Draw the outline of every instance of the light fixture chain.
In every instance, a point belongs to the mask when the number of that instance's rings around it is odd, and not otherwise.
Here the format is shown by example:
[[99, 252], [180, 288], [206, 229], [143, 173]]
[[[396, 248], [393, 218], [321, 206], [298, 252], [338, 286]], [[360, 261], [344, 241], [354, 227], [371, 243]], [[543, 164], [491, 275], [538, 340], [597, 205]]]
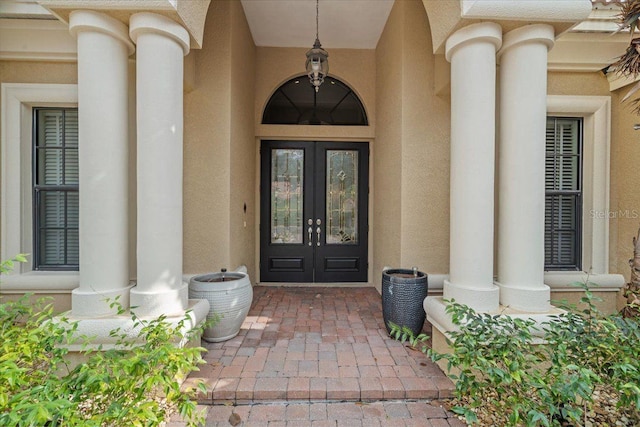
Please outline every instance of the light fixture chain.
[[319, 87], [323, 82], [328, 72], [328, 53], [323, 49], [319, 39], [319, 0], [316, 0], [316, 38], [312, 48], [306, 53], [307, 59], [305, 66], [311, 83], [314, 87], [316, 92], [318, 92]]

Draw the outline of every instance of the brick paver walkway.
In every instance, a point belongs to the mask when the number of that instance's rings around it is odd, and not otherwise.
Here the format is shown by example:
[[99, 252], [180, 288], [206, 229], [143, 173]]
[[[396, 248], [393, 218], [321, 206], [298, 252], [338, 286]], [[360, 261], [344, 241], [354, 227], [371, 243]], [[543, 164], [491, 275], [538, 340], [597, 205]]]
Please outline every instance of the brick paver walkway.
[[[466, 424], [457, 419], [453, 414], [447, 412], [438, 403], [423, 400], [411, 401], [352, 402], [312, 402], [253, 404], [233, 406], [203, 406], [199, 408], [206, 411], [206, 420], [205, 427], [228, 427], [232, 425], [247, 427], [376, 427], [466, 427]], [[166, 427], [184, 427], [184, 422], [171, 422]]]
[[[228, 419], [233, 409], [247, 425], [301, 425], [342, 425], [343, 420], [350, 420], [347, 425], [377, 425], [375, 419], [386, 420], [382, 425], [408, 425], [439, 426], [456, 425], [457, 420], [438, 406], [431, 405], [430, 401], [450, 397], [454, 385], [423, 353], [410, 349], [389, 337], [384, 327], [380, 294], [372, 287], [270, 287], [256, 286], [254, 290], [253, 305], [239, 335], [235, 338], [222, 343], [202, 343], [209, 351], [204, 357], [207, 363], [187, 379], [186, 386], [203, 379], [207, 386], [207, 392], [199, 396], [199, 404], [210, 405], [207, 425], [229, 425]], [[430, 421], [424, 418], [426, 412], [434, 418]], [[430, 333], [430, 325], [426, 324], [425, 332]], [[416, 413], [422, 414], [415, 424]]]

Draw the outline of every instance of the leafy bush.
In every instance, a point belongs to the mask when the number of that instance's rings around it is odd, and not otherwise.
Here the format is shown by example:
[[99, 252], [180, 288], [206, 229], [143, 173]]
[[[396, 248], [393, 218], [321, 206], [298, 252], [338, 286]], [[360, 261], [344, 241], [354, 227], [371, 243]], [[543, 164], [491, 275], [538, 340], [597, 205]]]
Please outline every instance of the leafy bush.
[[618, 314], [606, 316], [599, 311], [594, 303], [597, 299], [586, 285], [582, 285], [585, 295], [581, 300], [585, 308], [579, 311], [573, 307], [564, 307], [567, 311], [544, 324], [545, 338], [549, 344], [549, 360], [554, 364], [571, 364], [585, 367], [591, 370], [602, 383], [612, 386], [619, 394], [619, 406], [640, 409], [640, 331], [638, 319], [625, 318]]
[[[198, 413], [192, 394], [180, 391], [180, 378], [197, 369], [198, 364], [202, 363], [201, 354], [205, 349], [198, 347], [183, 347], [176, 345], [183, 337], [188, 316], [173, 327], [164, 316], [151, 320], [144, 320], [132, 315], [133, 327], [140, 330], [138, 339], [133, 339], [118, 329], [110, 333], [117, 341], [115, 348], [108, 350], [83, 350], [86, 361], [71, 369], [65, 359], [68, 344], [75, 343], [77, 324], [64, 319], [54, 318], [51, 305], [45, 306], [41, 300], [35, 305], [28, 303], [29, 295], [17, 301], [0, 303], [0, 410], [0, 426], [156, 426], [168, 419], [171, 413], [178, 412], [193, 426], [200, 424], [203, 416]], [[22, 260], [18, 258], [2, 264], [3, 272], [12, 267], [12, 262]], [[198, 335], [202, 328], [187, 332], [188, 338]], [[82, 338], [86, 349], [89, 342], [86, 338]]]
[[430, 338], [427, 334], [421, 333], [416, 336], [410, 328], [406, 326], [400, 326], [390, 321], [388, 323], [391, 330], [390, 334], [394, 338], [399, 341], [404, 342], [408, 341], [412, 348], [417, 348], [421, 344], [423, 348], [425, 352], [427, 348], [425, 342]]
[[[625, 319], [618, 315], [605, 316], [595, 307], [596, 298], [584, 284], [583, 309], [564, 307], [566, 311], [539, 325], [532, 320], [510, 316], [478, 313], [466, 306], [450, 301], [446, 309], [460, 330], [449, 332], [448, 338], [452, 353], [440, 355], [423, 345], [422, 351], [428, 353], [434, 361], [446, 360], [448, 374], [456, 383], [455, 395], [459, 405], [452, 407], [453, 411], [464, 416], [468, 423], [477, 423], [479, 411], [490, 411], [497, 425], [541, 425], [546, 426], [581, 425], [586, 411], [593, 409], [595, 388], [604, 388], [617, 397], [618, 409], [637, 419], [640, 408], [640, 331], [637, 320]], [[412, 332], [394, 325], [391, 335], [416, 345]]]

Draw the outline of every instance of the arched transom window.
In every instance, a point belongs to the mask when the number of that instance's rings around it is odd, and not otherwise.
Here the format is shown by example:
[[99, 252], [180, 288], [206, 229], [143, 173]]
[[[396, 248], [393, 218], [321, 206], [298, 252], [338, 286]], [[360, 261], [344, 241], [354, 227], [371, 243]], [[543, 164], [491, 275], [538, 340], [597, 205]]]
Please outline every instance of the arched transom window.
[[344, 83], [332, 77], [327, 77], [317, 93], [309, 82], [307, 76], [300, 76], [288, 81], [278, 88], [269, 100], [264, 111], [262, 124], [320, 125], [347, 125], [364, 126], [368, 125], [365, 109], [357, 95]]

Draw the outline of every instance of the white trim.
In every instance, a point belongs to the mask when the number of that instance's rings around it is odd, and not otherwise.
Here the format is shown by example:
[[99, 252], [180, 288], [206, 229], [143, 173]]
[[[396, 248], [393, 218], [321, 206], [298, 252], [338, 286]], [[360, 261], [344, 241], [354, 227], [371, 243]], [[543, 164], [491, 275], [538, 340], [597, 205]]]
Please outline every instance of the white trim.
[[562, 35], [557, 38], [555, 45], [548, 53], [548, 70], [553, 71], [598, 72], [613, 63], [617, 57], [623, 54], [629, 45], [629, 35], [621, 33], [617, 34], [589, 33], [575, 33], [571, 32]]
[[577, 22], [585, 20], [590, 16], [592, 9], [592, 3], [588, 0], [539, 1], [493, 0], [461, 0], [461, 17], [468, 19], [477, 19], [497, 21], [502, 20], [557, 22]]
[[114, 10], [139, 11], [143, 10], [168, 11], [177, 10], [178, 4], [178, 0], [37, 0], [42, 6], [50, 10], [60, 9], [75, 10], [85, 9], [96, 10]]
[[69, 32], [67, 25], [58, 21], [26, 19], [0, 19], [0, 60], [39, 61], [72, 62], [77, 61], [77, 44], [75, 39]]
[[609, 96], [570, 96], [548, 95], [547, 100], [547, 110], [549, 115], [584, 117], [583, 162], [583, 185], [584, 189], [583, 198], [582, 264], [585, 271], [594, 274], [608, 274], [609, 256], [609, 199], [610, 165], [611, 101]]
[[[552, 292], [577, 291], [580, 289], [575, 286], [576, 283], [584, 283], [588, 282], [598, 285], [593, 290], [600, 292], [618, 291], [624, 286], [625, 282], [624, 276], [620, 274], [588, 274], [584, 272], [572, 271], [554, 271], [552, 272], [545, 272], [544, 277], [544, 283], [550, 287]], [[449, 274], [436, 274], [428, 273], [428, 286], [429, 292], [442, 293], [443, 283], [449, 280]], [[267, 284], [262, 283], [263, 286]]]
[[24, 17], [42, 19], [55, 19], [51, 13], [38, 4], [36, 0], [2, 0], [0, 3], [0, 16], [14, 18], [26, 18]]
[[[0, 238], [0, 259], [6, 260], [20, 253], [31, 253], [33, 249], [31, 211], [31, 154], [32, 106], [77, 106], [78, 99], [77, 84], [41, 84], [3, 83], [1, 87], [1, 119], [0, 150], [1, 163]], [[13, 274], [2, 279], [2, 291], [11, 290], [33, 291], [47, 289], [74, 289], [78, 283], [78, 272], [31, 272], [31, 262], [18, 265]]]
[[545, 283], [555, 292], [574, 292], [582, 290], [575, 284], [580, 283], [585, 284], [589, 282], [591, 286], [596, 285], [592, 290], [598, 292], [617, 292], [624, 286], [625, 280], [623, 276], [619, 274], [588, 274], [584, 272], [572, 271], [555, 271], [553, 272], [545, 272], [544, 279]]
[[72, 290], [78, 287], [79, 283], [79, 272], [73, 272], [33, 271], [20, 274], [15, 274], [3, 276], [0, 285], [0, 293], [5, 294], [23, 294], [26, 292], [56, 294], [70, 294]]
[[[581, 22], [571, 29], [572, 32], [599, 32], [610, 33], [612, 34], [619, 30], [618, 17], [621, 11], [621, 4], [612, 3], [606, 5], [601, 3], [593, 6], [592, 11], [587, 19]], [[630, 32], [626, 29], [621, 32], [628, 34]]]

